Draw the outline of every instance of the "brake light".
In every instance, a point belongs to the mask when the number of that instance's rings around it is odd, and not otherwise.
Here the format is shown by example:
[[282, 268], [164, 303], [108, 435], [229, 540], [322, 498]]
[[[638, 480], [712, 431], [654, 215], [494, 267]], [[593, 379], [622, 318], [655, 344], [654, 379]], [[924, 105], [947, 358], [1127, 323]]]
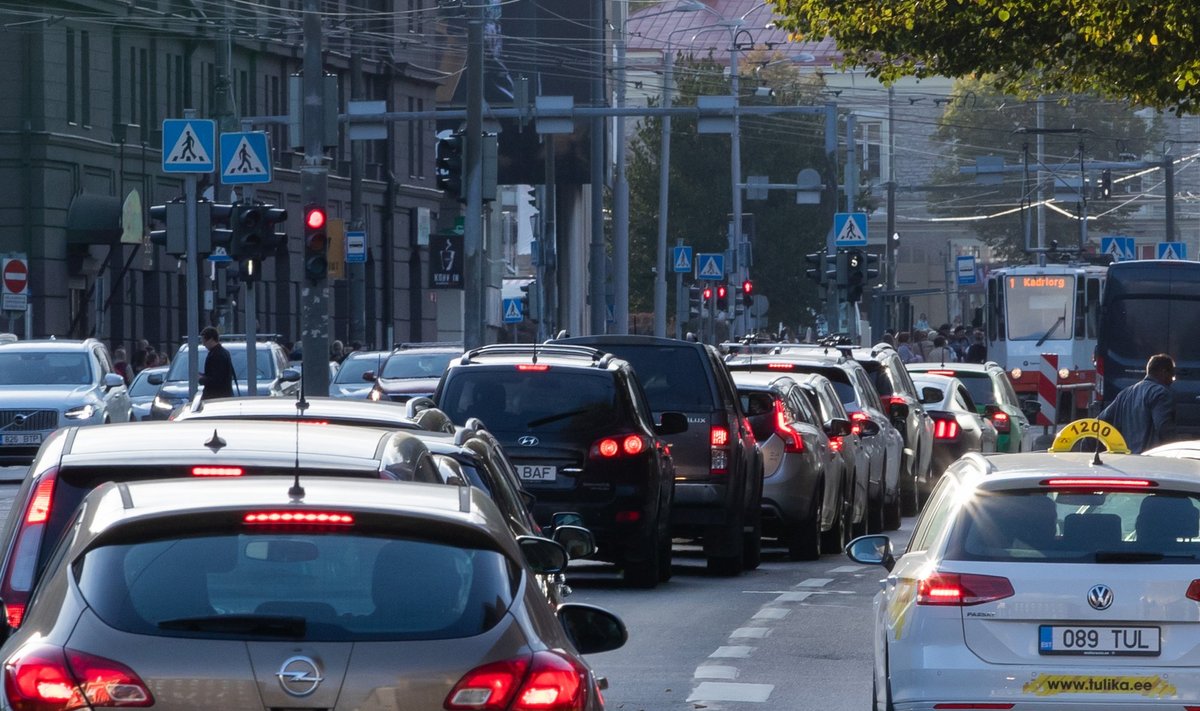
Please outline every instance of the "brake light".
[[1140, 489], [1156, 487], [1158, 482], [1148, 480], [1105, 478], [1059, 478], [1042, 480], [1040, 485], [1061, 488], [1113, 489]]
[[768, 363], [766, 367], [768, 370], [785, 371], [791, 371], [795, 369], [794, 364], [788, 363]]
[[194, 466], [191, 471], [192, 476], [199, 477], [235, 477], [242, 476], [244, 472], [241, 467], [207, 466]]
[[1200, 601], [1200, 579], [1194, 579], [1189, 585], [1187, 589], [1186, 596], [1189, 599]]
[[517, 364], [516, 367], [518, 371], [522, 371], [543, 372], [549, 370], [550, 365], [542, 364]]
[[993, 709], [997, 710], [1012, 709], [1015, 704], [1011, 703], [939, 703], [934, 705], [934, 709]]
[[1014, 591], [1010, 582], [1007, 578], [996, 576], [936, 572], [918, 582], [917, 605], [926, 605], [970, 606], [998, 600], [1013, 596]]
[[775, 400], [775, 433], [784, 441], [786, 453], [801, 453], [805, 450], [801, 433], [793, 427], [789, 414], [781, 400]]
[[839, 436], [834, 437], [830, 438], [830, 447], [831, 451], [836, 452], [841, 452], [844, 446], [844, 442], [843, 437]]
[[935, 430], [934, 435], [937, 440], [952, 440], [957, 439], [960, 433], [960, 427], [957, 421], [953, 419], [937, 419], [935, 422]]
[[444, 703], [443, 708], [451, 711], [490, 710], [531, 711], [582, 711], [586, 703], [586, 688], [587, 672], [578, 662], [557, 653], [543, 650], [535, 652], [530, 659], [520, 658], [483, 665], [467, 673], [453, 688]]
[[862, 423], [870, 421], [868, 415], [861, 411], [850, 412], [849, 415], [851, 422], [851, 434], [860, 435], [863, 430]]
[[603, 438], [592, 445], [589, 451], [589, 457], [594, 458], [609, 459], [621, 456], [637, 456], [646, 450], [648, 445], [644, 437], [637, 434], [629, 434]]
[[5, 693], [10, 706], [18, 711], [67, 711], [95, 706], [110, 707], [148, 707], [154, 705], [154, 699], [144, 682], [128, 667], [112, 660], [68, 649], [47, 645], [24, 647], [6, 662], [4, 668]]
[[895, 405], [905, 405], [906, 403], [903, 397], [897, 396], [889, 396], [881, 398], [887, 414], [891, 415], [891, 408]]
[[5, 603], [7, 623], [13, 629], [21, 625], [36, 572], [40, 567], [40, 554], [46, 526], [52, 512], [53, 496], [57, 478], [57, 469], [50, 469], [42, 477], [34, 489], [24, 510], [19, 530], [0, 584], [0, 597]]
[[723, 474], [728, 472], [729, 461], [728, 463], [729, 454], [728, 449], [730, 434], [727, 427], [720, 425], [713, 425], [710, 429], [710, 472], [716, 474]]
[[53, 492], [56, 484], [56, 475], [50, 474], [43, 478], [36, 487], [26, 514], [25, 524], [36, 524], [43, 523], [48, 520], [51, 509]]
[[930, 370], [928, 371], [923, 371], [929, 374], [942, 376], [949, 377], [954, 377], [956, 374], [956, 372], [952, 370]]
[[620, 511], [616, 512], [614, 520], [618, 523], [636, 523], [641, 520], [641, 512], [637, 510], [628, 510], [626, 511]]
[[723, 426], [712, 426], [710, 430], [710, 444], [714, 447], [723, 447], [727, 445], [729, 438], [729, 432], [727, 428]]
[[244, 514], [243, 523], [250, 525], [320, 525], [342, 526], [354, 524], [354, 518], [351, 514], [335, 512], [309, 511], [267, 511], [263, 512], [251, 512]]
[[991, 415], [991, 419], [994, 426], [998, 433], [1003, 434], [1009, 433], [1011, 430], [1011, 422], [1009, 416], [1004, 411], [996, 411]]

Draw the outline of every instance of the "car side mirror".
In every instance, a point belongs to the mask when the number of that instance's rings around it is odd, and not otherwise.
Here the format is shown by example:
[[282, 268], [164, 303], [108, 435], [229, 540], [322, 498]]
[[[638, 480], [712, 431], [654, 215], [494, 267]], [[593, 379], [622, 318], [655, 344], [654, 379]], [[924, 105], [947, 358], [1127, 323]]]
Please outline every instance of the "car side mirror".
[[1041, 404], [1035, 400], [1027, 400], [1022, 403], [1021, 409], [1028, 419], [1033, 420], [1041, 411]]
[[909, 415], [909, 407], [907, 403], [899, 402], [892, 402], [889, 409], [889, 415], [892, 421], [904, 421]]
[[988, 404], [984, 405], [982, 414], [989, 419], [993, 417], [996, 413], [1000, 411], [999, 405], [994, 404]]
[[362, 380], [368, 382], [374, 382], [377, 377], [375, 371], [365, 371], [362, 375]]
[[828, 436], [833, 437], [843, 437], [852, 433], [852, 426], [850, 421], [842, 418], [832, 418], [825, 426], [825, 430]]
[[941, 390], [935, 387], [929, 386], [922, 387], [921, 396], [921, 402], [924, 404], [928, 404], [940, 402], [943, 398], [943, 394]]
[[559, 543], [566, 551], [571, 560], [586, 558], [594, 554], [597, 550], [593, 534], [586, 528], [578, 526], [561, 526], [554, 529], [551, 539]]
[[663, 436], [686, 432], [688, 428], [687, 416], [679, 412], [665, 412], [661, 414], [660, 423], [655, 426], [656, 433]]
[[554, 574], [563, 572], [566, 568], [569, 558], [566, 549], [560, 544], [555, 541], [538, 536], [518, 536], [517, 540], [525, 560], [534, 572], [540, 574]]
[[557, 512], [552, 515], [551, 522], [551, 529], [565, 526], [572, 526], [585, 527], [583, 518], [581, 514], [574, 512]]
[[878, 423], [868, 420], [863, 420], [858, 423], [861, 429], [860, 430], [861, 435], [866, 436], [873, 436], [878, 435], [881, 431], [880, 425]]
[[293, 368], [287, 368], [282, 371], [280, 375], [280, 382], [291, 383], [299, 382], [301, 379], [301, 371]]
[[165, 380], [165, 373], [161, 372], [157, 372], [151, 374], [147, 376], [147, 382], [152, 385], [161, 385]]
[[855, 562], [870, 565], [880, 565], [890, 572], [895, 564], [890, 538], [885, 535], [869, 535], [854, 539], [846, 546], [845, 551], [848, 557]]
[[107, 390], [117, 387], [124, 386], [125, 384], [124, 378], [120, 374], [114, 373], [105, 373], [103, 380], [103, 387]]
[[583, 654], [592, 654], [615, 650], [623, 646], [628, 638], [627, 630], [619, 617], [603, 608], [579, 603], [564, 603], [557, 608], [557, 615], [577, 651]]

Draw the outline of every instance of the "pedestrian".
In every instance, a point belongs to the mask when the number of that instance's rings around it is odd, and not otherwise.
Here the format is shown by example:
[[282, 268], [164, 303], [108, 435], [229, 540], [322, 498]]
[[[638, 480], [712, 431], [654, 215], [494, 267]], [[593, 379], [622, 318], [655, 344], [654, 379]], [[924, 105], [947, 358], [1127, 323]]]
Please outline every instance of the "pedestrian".
[[926, 313], [922, 312], [914, 326], [914, 331], [928, 331], [930, 327]]
[[929, 355], [932, 351], [934, 347], [934, 343], [928, 330], [920, 330], [915, 333], [914, 339], [917, 349], [922, 361], [931, 361]]
[[340, 340], [334, 340], [330, 346], [330, 360], [334, 361], [340, 364], [345, 358], [344, 345]]
[[973, 337], [973, 342], [967, 350], [965, 361], [972, 363], [985, 363], [987, 359], [987, 347], [985, 341], [983, 330], [975, 330]]
[[201, 399], [206, 400], [233, 396], [233, 385], [234, 371], [231, 357], [226, 349], [220, 343], [220, 336], [216, 328], [210, 326], [203, 329], [201, 333], [201, 342], [208, 351], [200, 381], [204, 388]]
[[965, 329], [961, 324], [954, 327], [952, 335], [949, 341], [949, 345], [955, 352], [959, 362], [965, 361], [966, 353], [970, 346], [971, 342], [966, 333]]
[[130, 365], [127, 361], [127, 356], [124, 347], [117, 347], [113, 353], [113, 365], [114, 371], [121, 375], [127, 387], [132, 381]]
[[882, 342], [894, 348], [895, 348], [896, 344], [895, 337], [890, 332], [885, 332], [882, 337]]
[[1146, 365], [1146, 375], [1142, 380], [1120, 391], [1110, 404], [1100, 414], [1098, 418], [1110, 424], [1120, 432], [1132, 453], [1137, 454], [1172, 439], [1175, 432], [1175, 407], [1170, 388], [1175, 379], [1175, 362], [1169, 354], [1157, 354], [1150, 357]]
[[957, 362], [957, 357], [953, 349], [948, 346], [945, 337], [939, 334], [934, 338], [933, 342], [934, 346], [926, 359], [927, 362], [934, 362], [944, 364], [950, 362]]
[[908, 331], [901, 331], [897, 336], [897, 352], [903, 363], [907, 364], [921, 361], [921, 358], [910, 342], [911, 336]]

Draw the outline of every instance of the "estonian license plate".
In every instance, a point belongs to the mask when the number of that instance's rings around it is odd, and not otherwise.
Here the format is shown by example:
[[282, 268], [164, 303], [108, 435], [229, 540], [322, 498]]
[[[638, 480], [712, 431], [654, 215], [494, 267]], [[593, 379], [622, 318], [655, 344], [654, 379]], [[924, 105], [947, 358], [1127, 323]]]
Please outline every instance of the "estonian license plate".
[[556, 481], [557, 467], [548, 465], [516, 465], [517, 471], [521, 480], [526, 481]]
[[21, 433], [19, 434], [4, 434], [0, 435], [0, 445], [5, 446], [36, 445], [41, 443], [42, 437], [41, 433]]
[[1136, 656], [1158, 656], [1160, 652], [1160, 627], [1131, 627], [1057, 626], [1041, 625], [1039, 629], [1039, 653], [1053, 655]]

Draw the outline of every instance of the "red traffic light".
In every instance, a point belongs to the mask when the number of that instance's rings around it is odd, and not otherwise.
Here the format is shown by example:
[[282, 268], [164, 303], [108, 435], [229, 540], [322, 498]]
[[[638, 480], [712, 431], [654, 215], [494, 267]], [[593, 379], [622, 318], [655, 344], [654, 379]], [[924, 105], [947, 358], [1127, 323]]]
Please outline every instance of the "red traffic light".
[[753, 282], [750, 280], [745, 280], [742, 284], [742, 291], [744, 295], [753, 295]]
[[717, 295], [718, 299], [725, 299], [727, 295], [727, 288], [725, 284], [720, 284], [717, 288]]
[[706, 300], [710, 299], [712, 296], [712, 287], [705, 287], [702, 293], [702, 298]]
[[326, 220], [325, 209], [318, 207], [310, 207], [307, 211], [305, 217], [305, 226], [311, 229], [320, 229], [325, 226]]

